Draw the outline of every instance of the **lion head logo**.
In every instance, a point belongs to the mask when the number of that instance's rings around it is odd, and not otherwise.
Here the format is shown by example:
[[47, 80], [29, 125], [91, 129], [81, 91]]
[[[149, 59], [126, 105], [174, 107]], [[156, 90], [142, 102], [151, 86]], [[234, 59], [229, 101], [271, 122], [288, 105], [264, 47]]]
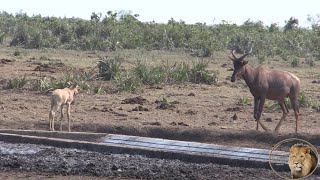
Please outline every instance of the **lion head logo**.
[[290, 149], [289, 158], [288, 162], [291, 172], [292, 179], [293, 178], [301, 178], [309, 175], [317, 166], [317, 161], [318, 163], [317, 157], [313, 151], [312, 150], [310, 146], [303, 144], [294, 144]]

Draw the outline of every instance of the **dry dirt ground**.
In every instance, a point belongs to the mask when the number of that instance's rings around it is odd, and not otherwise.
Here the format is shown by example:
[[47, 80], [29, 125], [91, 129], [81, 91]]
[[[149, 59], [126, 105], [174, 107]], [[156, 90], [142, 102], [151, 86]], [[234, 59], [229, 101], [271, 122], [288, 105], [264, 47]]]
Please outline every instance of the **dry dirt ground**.
[[[252, 97], [243, 80], [238, 80], [235, 84], [229, 81], [232, 71], [229, 71], [232, 66], [226, 52], [214, 54], [211, 58], [204, 59], [209, 61], [209, 69], [220, 71], [219, 72], [217, 85], [192, 84], [184, 84], [162, 85], [155, 87], [148, 87], [136, 93], [116, 92], [99, 95], [83, 91], [77, 95], [75, 103], [71, 107], [72, 131], [81, 131], [115, 133], [185, 140], [215, 143], [228, 145], [252, 147], [269, 149], [276, 143], [285, 138], [292, 137], [300, 137], [310, 141], [314, 144], [320, 146], [319, 123], [320, 123], [319, 114], [316, 110], [302, 107], [300, 110], [301, 118], [299, 122], [299, 134], [293, 134], [295, 127], [294, 115], [292, 110], [280, 129], [280, 133], [263, 132], [260, 126], [260, 132], [255, 131], [256, 123], [253, 118], [253, 113]], [[72, 67], [77, 69], [90, 70], [96, 66], [99, 56], [107, 56], [112, 57], [119, 54], [125, 59], [125, 67], [130, 68], [138, 58], [151, 65], [160, 63], [189, 62], [200, 60], [183, 52], [174, 52], [131, 50], [125, 50], [113, 52], [99, 52], [56, 50], [52, 49], [32, 50], [10, 48], [2, 46], [0, 52], [0, 128], [11, 129], [49, 130], [48, 118], [50, 98], [48, 94], [23, 89], [17, 90], [9, 90], [3, 88], [8, 80], [17, 77], [21, 77], [25, 75], [29, 78], [50, 77], [61, 77]], [[314, 101], [318, 100], [320, 96], [319, 88], [320, 84], [311, 82], [320, 80], [320, 66], [317, 61], [315, 66], [310, 67], [301, 59], [299, 67], [292, 68], [289, 63], [278, 58], [268, 59], [267, 65], [272, 68], [286, 70], [296, 74], [301, 79], [303, 92]], [[262, 120], [270, 129], [274, 129], [282, 114], [278, 109], [265, 108]], [[97, 81], [101, 86], [113, 88], [110, 82]], [[248, 57], [249, 64], [256, 66], [258, 61], [253, 57]], [[239, 104], [239, 98], [249, 99], [249, 103], [245, 105]], [[160, 101], [164, 98], [169, 102], [169, 106], [163, 106]], [[268, 100], [265, 107], [270, 107], [274, 102]], [[15, 56], [14, 51], [19, 51], [21, 55]]]

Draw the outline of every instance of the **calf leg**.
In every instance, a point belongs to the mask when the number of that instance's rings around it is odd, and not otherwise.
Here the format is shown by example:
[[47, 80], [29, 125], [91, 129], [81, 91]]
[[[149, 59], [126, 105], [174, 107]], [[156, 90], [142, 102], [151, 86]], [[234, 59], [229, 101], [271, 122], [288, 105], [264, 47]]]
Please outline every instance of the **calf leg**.
[[279, 133], [279, 129], [281, 125], [283, 120], [285, 120], [286, 117], [289, 111], [285, 102], [286, 101], [279, 101], [279, 104], [283, 112], [283, 114], [281, 118], [274, 131], [277, 133], [278, 131]]
[[58, 107], [58, 105], [54, 104], [52, 104], [51, 107], [51, 109], [49, 113], [49, 129], [50, 131], [54, 131], [55, 130], [54, 127], [54, 122], [55, 112], [57, 111]]
[[54, 131], [54, 120], [55, 112], [51, 110], [49, 114], [49, 129], [50, 131]]
[[63, 115], [63, 105], [62, 103], [61, 107], [60, 111], [61, 109], [61, 113], [60, 126], [60, 131], [62, 131]]
[[70, 103], [68, 103], [67, 106], [67, 112], [68, 126], [68, 131], [71, 132], [70, 123]]
[[259, 123], [265, 131], [269, 131], [267, 127], [260, 121], [260, 119], [263, 109], [265, 101], [265, 97], [261, 97], [260, 100], [257, 113], [257, 123]]

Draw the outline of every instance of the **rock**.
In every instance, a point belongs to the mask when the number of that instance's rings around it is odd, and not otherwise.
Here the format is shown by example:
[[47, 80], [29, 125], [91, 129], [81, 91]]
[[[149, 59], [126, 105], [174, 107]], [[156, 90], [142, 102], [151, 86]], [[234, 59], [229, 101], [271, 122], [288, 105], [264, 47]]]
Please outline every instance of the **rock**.
[[183, 123], [185, 122], [178, 122], [178, 125], [183, 126], [188, 126], [190, 125]]
[[214, 126], [219, 124], [215, 122], [214, 122], [208, 123], [209, 126]]
[[242, 109], [241, 108], [237, 106], [238, 107], [228, 108], [227, 107], [226, 111], [241, 111]]
[[188, 110], [184, 113], [190, 115], [194, 115], [198, 113], [196, 112], [198, 111]]
[[268, 117], [267, 119], [266, 117], [266, 122], [272, 122], [272, 118]]
[[176, 126], [178, 124], [176, 122], [172, 122], [168, 125]]
[[238, 120], [238, 117], [236, 113], [235, 113], [233, 117], [231, 118], [234, 120]]

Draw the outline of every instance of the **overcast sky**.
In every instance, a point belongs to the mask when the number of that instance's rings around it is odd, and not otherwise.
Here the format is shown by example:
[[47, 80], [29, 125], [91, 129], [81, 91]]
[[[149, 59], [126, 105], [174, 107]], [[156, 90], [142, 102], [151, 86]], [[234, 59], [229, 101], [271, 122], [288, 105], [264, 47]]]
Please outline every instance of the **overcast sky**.
[[250, 18], [253, 21], [262, 20], [266, 26], [272, 23], [277, 23], [282, 26], [292, 16], [299, 19], [299, 23], [302, 27], [308, 25], [307, 18], [308, 14], [314, 17], [320, 13], [320, 0], [244, 0], [156, 0], [72, 0], [2, 0], [0, 10], [15, 14], [21, 10], [29, 15], [35, 15], [63, 17], [79, 17], [85, 19], [89, 19], [92, 12], [101, 12], [104, 16], [107, 11], [122, 11], [120, 10], [130, 11], [134, 14], [140, 14], [139, 21], [155, 21], [161, 23], [166, 23], [169, 19], [173, 18], [178, 21], [182, 20], [188, 23], [205, 22], [209, 24], [219, 23], [223, 20], [232, 23], [241, 24]]

